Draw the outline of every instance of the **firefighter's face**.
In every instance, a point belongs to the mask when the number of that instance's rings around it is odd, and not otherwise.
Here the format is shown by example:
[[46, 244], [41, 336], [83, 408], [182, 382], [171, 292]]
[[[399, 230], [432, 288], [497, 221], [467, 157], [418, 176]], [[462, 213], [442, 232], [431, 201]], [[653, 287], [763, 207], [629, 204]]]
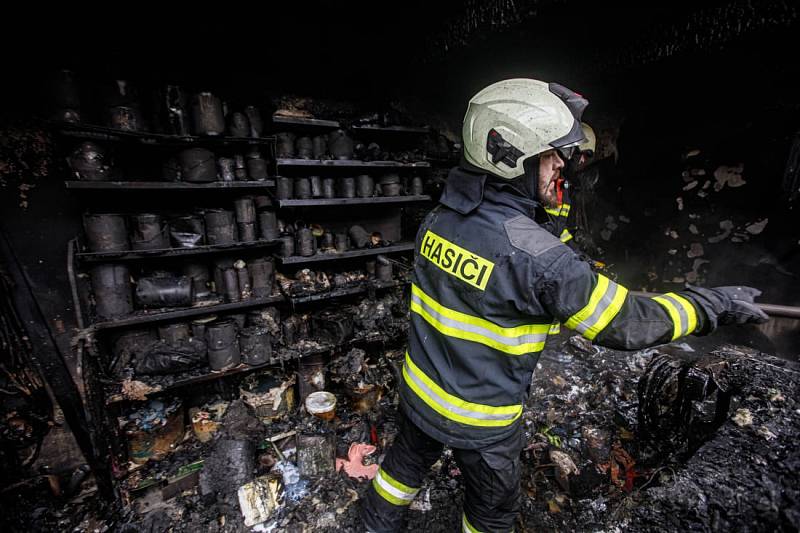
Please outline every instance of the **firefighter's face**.
[[539, 199], [544, 203], [546, 207], [555, 207], [557, 204], [557, 199], [556, 180], [561, 176], [561, 170], [564, 166], [564, 162], [561, 158], [556, 150], [550, 150], [541, 154], [539, 162], [539, 168], [538, 193]]

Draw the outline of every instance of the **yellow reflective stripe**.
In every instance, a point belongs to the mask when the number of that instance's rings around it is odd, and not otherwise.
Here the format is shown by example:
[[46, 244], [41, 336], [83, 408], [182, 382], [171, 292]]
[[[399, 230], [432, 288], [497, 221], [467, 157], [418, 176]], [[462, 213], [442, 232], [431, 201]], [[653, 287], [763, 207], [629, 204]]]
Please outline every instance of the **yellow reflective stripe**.
[[373, 487], [380, 496], [394, 505], [403, 506], [409, 505], [413, 500], [419, 489], [415, 489], [401, 483], [393, 478], [384, 470], [380, 468], [373, 479]]
[[462, 513], [462, 533], [481, 533], [481, 532], [472, 526], [469, 522], [465, 514]]
[[623, 304], [628, 291], [625, 287], [617, 284], [599, 273], [597, 283], [591, 294], [587, 305], [568, 319], [565, 325], [570, 328], [578, 331], [585, 337], [592, 340], [607, 326], [619, 312]]
[[523, 355], [543, 350], [551, 324], [535, 324], [504, 328], [484, 319], [456, 311], [443, 306], [426, 294], [417, 286], [412, 284], [412, 298], [410, 306], [411, 311], [416, 313], [443, 335], [479, 343], [510, 355]]
[[571, 204], [561, 204], [553, 208], [549, 207], [546, 207], [545, 210], [548, 214], [555, 216], [560, 216], [567, 217], [571, 209]]
[[675, 340], [680, 337], [691, 333], [697, 328], [697, 315], [694, 306], [687, 300], [683, 297], [675, 293], [667, 293], [660, 296], [653, 297], [652, 299], [664, 307], [669, 315], [673, 323], [673, 334], [671, 340]]
[[[468, 425], [486, 427], [499, 427], [508, 426], [520, 417], [522, 412], [522, 405], [498, 406], [497, 407], [469, 402], [448, 393], [433, 381], [413, 363], [407, 352], [403, 369], [404, 381], [421, 400], [432, 409], [445, 418]], [[431, 392], [426, 392], [424, 388]]]
[[560, 330], [561, 324], [557, 322], [554, 322], [550, 327], [548, 334], [550, 335], [559, 334]]
[[565, 228], [562, 232], [560, 236], [560, 240], [563, 244], [567, 242], [573, 238], [573, 236], [569, 231], [569, 230]]

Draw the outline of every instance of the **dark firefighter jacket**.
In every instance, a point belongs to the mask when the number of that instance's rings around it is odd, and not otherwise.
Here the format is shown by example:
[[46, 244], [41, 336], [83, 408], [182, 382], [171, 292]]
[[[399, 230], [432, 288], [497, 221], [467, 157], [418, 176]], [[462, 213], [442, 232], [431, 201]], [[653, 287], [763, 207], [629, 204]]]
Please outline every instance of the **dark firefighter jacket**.
[[505, 185], [486, 184], [486, 176], [458, 168], [452, 170], [439, 204], [424, 220], [417, 235], [411, 301], [411, 326], [400, 395], [406, 415], [425, 433], [455, 448], [476, 449], [490, 445], [516, 432], [533, 371], [549, 334], [557, 332], [560, 323], [598, 344], [619, 349], [637, 349], [669, 341], [702, 329], [705, 316], [686, 294], [671, 293], [652, 298], [629, 295], [626, 288], [593, 271], [572, 250], [533, 221], [538, 203], [509, 191]]

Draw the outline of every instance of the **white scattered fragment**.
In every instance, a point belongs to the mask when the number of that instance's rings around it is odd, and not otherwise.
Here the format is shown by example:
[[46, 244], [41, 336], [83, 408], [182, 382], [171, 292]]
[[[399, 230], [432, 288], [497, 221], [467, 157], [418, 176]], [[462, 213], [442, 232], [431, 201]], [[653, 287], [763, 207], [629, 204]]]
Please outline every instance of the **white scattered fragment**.
[[776, 439], [777, 435], [770, 431], [767, 427], [762, 425], [756, 429], [756, 433], [760, 436], [764, 438], [765, 440], [770, 441]]
[[714, 177], [716, 181], [714, 185], [714, 191], [720, 191], [726, 184], [730, 187], [735, 188], [747, 184], [742, 175], [745, 166], [741, 163], [735, 167], [723, 166], [718, 167], [714, 172]]
[[733, 422], [740, 427], [750, 426], [753, 422], [753, 418], [751, 413], [748, 409], [744, 408], [737, 409], [737, 410], [732, 418]]
[[690, 174], [693, 176], [702, 176], [706, 175], [706, 173], [705, 169], [701, 169], [703, 168], [699, 169], [691, 169]]
[[669, 255], [674, 255], [676, 254], [678, 250], [676, 249], [672, 249], [668, 250], [668, 252]]
[[619, 215], [618, 219], [622, 222], [626, 223], [630, 223], [631, 221], [629, 218], [623, 215]]
[[697, 196], [701, 198], [705, 198], [707, 195], [707, 193], [703, 191], [699, 191], [697, 194]]
[[686, 281], [684, 277], [676, 276], [670, 281], [673, 283], [683, 283]]
[[694, 157], [700, 154], [702, 152], [698, 149], [693, 149], [686, 153], [684, 157], [687, 158]]
[[676, 200], [677, 206], [679, 211], [682, 211], [684, 207], [683, 200], [683, 198], [681, 197], [677, 197]]
[[600, 233], [602, 239], [606, 241], [609, 241], [611, 237], [612, 233], [613, 232], [607, 229], [603, 229]]
[[703, 185], [702, 188], [704, 190], [708, 189], [711, 185], [711, 181], [710, 180], [706, 180]]
[[409, 506], [409, 509], [416, 511], [425, 512], [432, 510], [432, 505], [430, 499], [430, 487], [427, 487], [424, 491], [420, 491], [412, 502]]
[[688, 191], [693, 189], [700, 183], [696, 180], [695, 180], [693, 181], [692, 181], [685, 186], [683, 187], [683, 191]]
[[719, 223], [720, 227], [723, 231], [719, 234], [712, 237], [708, 238], [708, 242], [712, 243], [716, 243], [720, 242], [725, 239], [730, 235], [732, 231], [734, 226], [732, 220], [724, 220]]
[[768, 391], [769, 396], [769, 400], [774, 403], [779, 403], [785, 401], [785, 398], [780, 390], [771, 387]]
[[690, 224], [688, 228], [691, 233], [695, 235], [697, 235], [699, 234], [699, 230], [697, 228], [695, 224]]
[[690, 219], [695, 220], [700, 218], [700, 214], [690, 213], [688, 216]]
[[704, 250], [702, 244], [695, 242], [691, 243], [689, 251], [687, 253], [687, 257], [690, 258], [702, 257], [704, 254]]
[[677, 239], [679, 238], [679, 234], [674, 230], [670, 230], [668, 234], [672, 239]]
[[768, 222], [768, 218], [764, 218], [763, 220], [753, 223], [749, 225], [745, 228], [747, 232], [753, 235], [757, 235], [761, 233], [765, 228]]

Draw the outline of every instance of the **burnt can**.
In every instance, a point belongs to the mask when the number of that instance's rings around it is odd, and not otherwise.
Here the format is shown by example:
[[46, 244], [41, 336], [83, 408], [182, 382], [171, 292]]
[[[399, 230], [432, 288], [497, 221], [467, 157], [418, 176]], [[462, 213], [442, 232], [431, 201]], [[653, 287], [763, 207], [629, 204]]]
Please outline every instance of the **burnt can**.
[[[234, 260], [230, 258], [220, 258], [215, 261], [212, 270], [214, 281], [214, 291], [218, 296], [223, 297], [225, 293], [225, 281], [223, 277], [223, 271], [233, 268]], [[238, 294], [238, 286], [236, 290]]]
[[325, 231], [321, 238], [320, 248], [324, 250], [330, 250], [335, 248], [335, 239], [333, 234], [329, 231]]
[[322, 391], [325, 387], [325, 368], [324, 359], [321, 353], [300, 358], [298, 362], [297, 379], [300, 404], [303, 404], [307, 396], [313, 392]]
[[141, 278], [137, 281], [135, 293], [137, 304], [144, 308], [179, 307], [191, 306], [194, 297], [192, 280], [184, 275], [176, 277], [147, 277]]
[[295, 135], [290, 132], [283, 132], [277, 134], [276, 154], [278, 158], [288, 158], [290, 159], [295, 157]]
[[69, 165], [73, 173], [79, 180], [92, 181], [105, 181], [111, 179], [111, 168], [108, 161], [105, 150], [95, 143], [89, 141], [85, 141], [78, 146], [70, 155], [68, 159]]
[[236, 270], [232, 268], [226, 268], [221, 271], [222, 287], [222, 292], [225, 302], [238, 302], [241, 298], [238, 281], [238, 276]]
[[207, 298], [210, 294], [209, 281], [210, 283], [209, 269], [204, 263], [184, 263], [182, 270], [183, 275], [188, 277], [192, 280], [194, 299], [196, 301]]
[[130, 248], [125, 220], [125, 216], [118, 214], [93, 214], [87, 213], [83, 215], [83, 224], [87, 248], [92, 252], [119, 251], [124, 251]]
[[294, 195], [294, 184], [292, 179], [287, 177], [276, 177], [276, 198], [280, 200], [292, 199]]
[[370, 259], [365, 262], [365, 270], [368, 275], [374, 277], [376, 273], [376, 262], [374, 259]]
[[295, 153], [297, 158], [302, 159], [311, 159], [313, 154], [313, 144], [311, 138], [306, 136], [302, 136], [296, 139], [295, 146]]
[[95, 314], [102, 319], [111, 319], [125, 316], [133, 312], [132, 294], [129, 268], [124, 264], [100, 264], [90, 269], [90, 279], [95, 302]]
[[59, 111], [57, 115], [64, 119], [67, 110], [76, 116], [75, 122], [80, 122], [80, 93], [78, 84], [74, 72], [65, 69], [58, 72], [52, 81], [52, 89], [53, 99], [55, 106]]
[[266, 329], [255, 327], [251, 327], [242, 329], [239, 335], [240, 350], [242, 362], [248, 365], [254, 366], [266, 364], [270, 361], [272, 352], [271, 337]]
[[347, 234], [339, 232], [335, 234], [334, 239], [334, 245], [337, 252], [344, 252], [348, 250], [349, 244], [349, 240]]
[[392, 263], [383, 255], [378, 255], [376, 258], [376, 263], [375, 272], [376, 278], [380, 281], [388, 282], [392, 280]]
[[156, 214], [145, 213], [131, 216], [131, 245], [134, 250], [152, 250], [169, 248], [169, 238], [167, 226], [162, 221], [161, 216]]
[[256, 223], [237, 223], [239, 242], [252, 242], [256, 240]]
[[197, 319], [192, 321], [191, 325], [191, 329], [192, 337], [206, 341], [206, 331], [208, 324], [216, 320], [217, 318], [215, 314], [210, 316]]
[[280, 242], [280, 247], [279, 252], [280, 256], [285, 258], [295, 255], [295, 238], [291, 235], [286, 235], [279, 238]]
[[191, 182], [212, 182], [217, 180], [217, 170], [214, 155], [211, 151], [203, 148], [190, 148], [180, 152], [178, 159], [182, 181]]
[[132, 107], [126, 106], [114, 106], [109, 109], [109, 126], [112, 128], [124, 131], [136, 132], [142, 130], [142, 121], [138, 110]]
[[381, 185], [382, 196], [389, 197], [395, 197], [400, 195], [401, 191], [401, 185], [398, 183], [387, 184]]
[[352, 138], [343, 130], [339, 129], [328, 134], [328, 149], [332, 158], [340, 160], [347, 160], [352, 159], [353, 155], [354, 144]]
[[335, 439], [336, 435], [335, 432], [327, 432], [323, 434], [317, 434], [303, 433], [297, 435], [297, 465], [302, 478], [321, 478], [335, 473], [335, 456], [336, 448]]
[[312, 138], [312, 155], [313, 159], [324, 159], [327, 155], [327, 139], [324, 135], [319, 135]]
[[216, 136], [223, 135], [225, 130], [225, 124], [222, 101], [210, 92], [202, 92], [194, 96], [192, 111], [194, 129], [195, 135], [206, 136]]
[[251, 197], [243, 197], [235, 200], [234, 205], [236, 216], [237, 223], [254, 223], [256, 220], [256, 213], [254, 201]]
[[244, 112], [248, 119], [250, 127], [250, 137], [257, 138], [261, 137], [264, 130], [264, 126], [260, 111], [254, 106], [250, 105], [245, 107]]
[[274, 282], [274, 264], [271, 260], [263, 258], [259, 258], [250, 261], [248, 265], [251, 281], [251, 288], [253, 297], [258, 298], [265, 298], [271, 296]]
[[255, 181], [265, 181], [268, 177], [268, 169], [266, 160], [262, 158], [259, 152], [250, 152], [246, 161], [246, 169], [250, 180]]
[[298, 255], [305, 257], [313, 256], [315, 252], [314, 237], [311, 229], [307, 228], [300, 228], [295, 234], [295, 246]]
[[270, 208], [274, 205], [269, 195], [256, 195], [252, 197], [257, 211], [262, 210], [266, 208]]
[[218, 209], [208, 210], [204, 214], [207, 240], [209, 245], [214, 245], [231, 244], [236, 242], [236, 227], [234, 221], [234, 214], [230, 211]]
[[275, 211], [269, 210], [264, 210], [258, 214], [259, 229], [260, 233], [260, 238], [264, 240], [274, 240], [278, 238], [279, 232], [277, 222], [277, 217]]
[[240, 298], [242, 300], [246, 300], [250, 298], [252, 293], [251, 289], [249, 269], [246, 265], [242, 265], [235, 268], [236, 272]]
[[355, 178], [351, 177], [344, 177], [339, 179], [339, 196], [343, 198], [354, 198], [356, 195], [356, 182]]
[[322, 182], [322, 197], [327, 199], [331, 199], [335, 197], [335, 178], [324, 178]]
[[323, 195], [322, 184], [322, 180], [320, 176], [309, 176], [309, 179], [311, 191], [311, 196], [314, 198], [321, 198]]
[[222, 320], [206, 326], [206, 339], [208, 347], [208, 351], [209, 365], [212, 370], [220, 371], [235, 367], [240, 364], [241, 357], [236, 333], [237, 329], [236, 323], [232, 320]]
[[234, 176], [237, 181], [247, 181], [248, 177], [247, 172], [247, 167], [246, 162], [244, 156], [240, 154], [236, 154], [234, 157]]
[[174, 85], [167, 85], [163, 93], [163, 103], [166, 116], [165, 133], [180, 136], [188, 136], [190, 133], [190, 112], [188, 104], [188, 98], [185, 92], [180, 86]]
[[297, 199], [311, 199], [311, 187], [309, 179], [305, 177], [299, 177], [295, 178], [294, 187], [294, 194]]
[[232, 112], [228, 118], [228, 134], [233, 137], [250, 137], [250, 125], [248, 117], [244, 113], [238, 112]]
[[169, 225], [170, 240], [173, 246], [179, 248], [193, 248], [203, 245], [205, 241], [205, 232], [203, 220], [200, 216], [194, 215], [187, 215], [171, 218]]
[[247, 319], [247, 313], [236, 313], [228, 315], [229, 319], [234, 321], [236, 325], [238, 331], [242, 330], [245, 327]]
[[233, 158], [223, 157], [217, 158], [217, 164], [219, 180], [225, 182], [230, 182], [235, 181], [235, 163]]
[[419, 176], [415, 176], [411, 178], [410, 194], [416, 196], [424, 194], [424, 186], [422, 178]]
[[354, 247], [357, 248], [364, 248], [369, 244], [371, 236], [363, 227], [358, 225], [353, 225], [348, 231], [349, 236]]
[[373, 197], [375, 188], [373, 178], [368, 175], [359, 175], [356, 180], [357, 180], [356, 195], [360, 198]]
[[177, 347], [184, 341], [188, 340], [191, 337], [189, 325], [186, 323], [173, 323], [157, 327], [159, 338], [171, 347]]

